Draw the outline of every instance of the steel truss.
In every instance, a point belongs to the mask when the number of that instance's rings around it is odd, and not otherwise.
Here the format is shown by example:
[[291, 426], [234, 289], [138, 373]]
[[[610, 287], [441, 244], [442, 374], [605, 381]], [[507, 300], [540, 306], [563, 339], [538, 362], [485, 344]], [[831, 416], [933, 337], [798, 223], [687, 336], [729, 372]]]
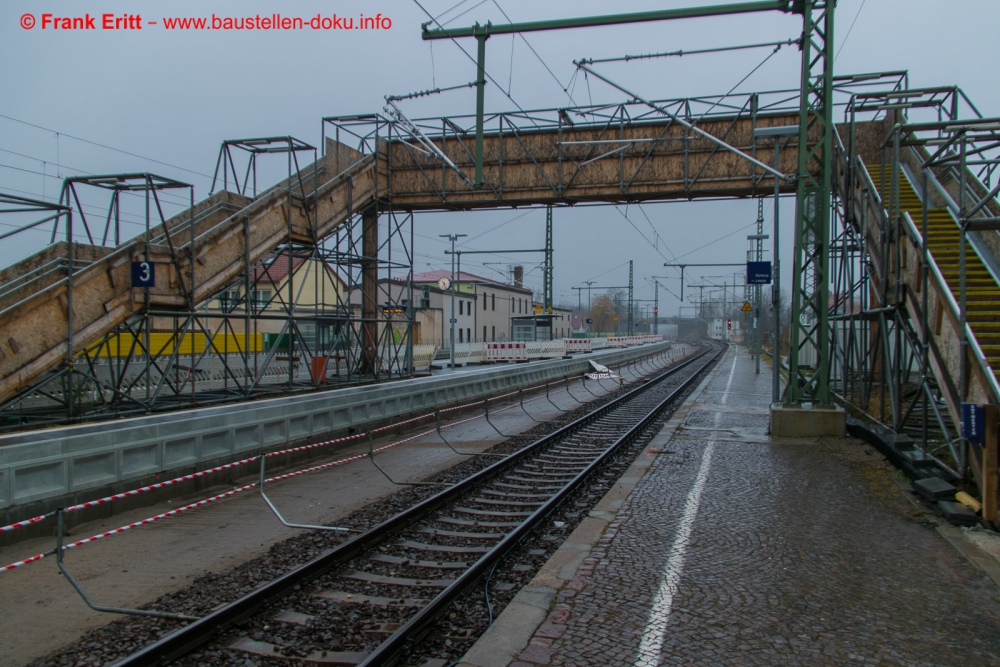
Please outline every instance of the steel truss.
[[[979, 235], [1000, 228], [993, 176], [1000, 161], [1000, 136], [995, 119], [985, 119], [957, 87], [914, 89], [899, 84], [890, 90], [858, 93], [845, 112], [846, 146], [837, 136], [833, 210], [836, 230], [831, 246], [830, 363], [831, 389], [841, 402], [898, 433], [909, 435], [943, 472], [955, 479], [981, 478], [977, 457], [957, 429], [959, 405], [964, 401], [1000, 403], [996, 375], [966, 320], [965, 289], [966, 239], [996, 279], [1000, 278], [995, 256], [1000, 244]], [[959, 293], [956, 301], [928, 247], [928, 210], [944, 205], [950, 210], [959, 231]], [[880, 119], [885, 130], [877, 146], [862, 150], [856, 143], [855, 128], [858, 119]], [[918, 221], [903, 209], [900, 182], [907, 179], [923, 205]], [[956, 322], [951, 336], [943, 312], [950, 305]], [[868, 169], [882, 170], [874, 180]], [[979, 385], [969, 386], [973, 375]], [[867, 167], [860, 156], [866, 151]]]
[[[285, 241], [255, 264], [247, 261], [243, 274], [209, 298], [196, 303], [192, 290], [197, 262], [189, 262], [182, 273], [181, 258], [189, 257], [197, 234], [192, 191], [190, 195], [190, 220], [166, 219], [159, 199], [161, 191], [192, 186], [149, 174], [122, 174], [66, 179], [61, 206], [34, 202], [33, 208], [6, 196], [0, 204], [18, 205], [8, 210], [21, 213], [29, 209], [51, 214], [10, 233], [51, 223], [53, 240], [62, 221], [67, 240], [74, 237], [73, 220], [81, 221], [91, 254], [120, 241], [120, 197], [125, 191], [146, 196], [145, 259], [166, 249], [186, 302], [173, 309], [150, 303], [149, 290], [132, 290], [145, 301], [142, 312], [87, 346], [54, 371], [0, 406], [0, 422], [6, 429], [146, 413], [349, 384], [412, 376], [412, 310], [413, 215], [391, 211], [380, 201], [336, 227], [328, 237], [307, 239], [292, 234], [290, 223]], [[316, 149], [290, 136], [226, 141], [221, 146], [214, 182], [245, 196], [256, 196], [257, 159], [263, 155], [286, 154], [288, 177], [275, 188], [287, 189], [286, 206], [301, 205], [312, 229], [318, 228], [310, 205], [318, 184]], [[90, 263], [73, 257], [72, 249], [57, 267], [47, 265], [5, 285], [0, 300], [55, 273], [72, 281], [73, 273]], [[102, 234], [98, 234], [85, 213], [78, 190], [82, 185], [100, 187], [111, 194]], [[300, 170], [299, 152], [313, 152], [313, 166]], [[244, 239], [252, 222], [244, 217]], [[72, 308], [71, 286], [67, 308]], [[247, 164], [239, 165], [241, 152]]]
[[[676, 142], [666, 135], [674, 122], [683, 122], [696, 128], [708, 121], [726, 120], [726, 127], [717, 138], [724, 143], [733, 139], [740, 121], [749, 120], [754, 128], [760, 116], [796, 114], [800, 111], [800, 89], [792, 88], [767, 91], [537, 109], [483, 114], [484, 131], [492, 137], [513, 139], [529, 161], [535, 164], [548, 189], [537, 196], [562, 198], [583, 166], [599, 160], [613, 160], [619, 163], [620, 202], [632, 201], [631, 191], [644, 165], [667, 144]], [[328, 138], [347, 145], [366, 155], [390, 144], [403, 146], [409, 158], [433, 156], [441, 165], [436, 169], [421, 167], [422, 176], [445, 210], [455, 207], [448, 201], [445, 174], [457, 170], [465, 183], [473, 178], [443, 152], [461, 154], [463, 165], [472, 165], [476, 156], [468, 141], [476, 134], [476, 116], [472, 114], [408, 119], [393, 105], [383, 114], [324, 117], [324, 146]], [[880, 90], [890, 81], [905, 78], [906, 72], [883, 72], [832, 77], [832, 107], [845, 110], [852, 96], [867, 90]], [[711, 157], [727, 149], [717, 144], [710, 153], [698, 155], [689, 148], [700, 140], [695, 131], [687, 131], [681, 139], [685, 156], [682, 186], [687, 197], [706, 196], [693, 186], [709, 183], [703, 173]], [[537, 155], [528, 140], [533, 133], [553, 131], [558, 135], [554, 155]], [[772, 173], [748, 161], [746, 167], [760, 197], [771, 193]], [[503, 160], [502, 154], [498, 159], [499, 177], [484, 176], [483, 187], [499, 200], [504, 201]], [[626, 128], [654, 123], [660, 130], [659, 136], [641, 140], [621, 139]], [[594, 140], [584, 142], [562, 141], [561, 134], [571, 129], [597, 130]], [[755, 138], [744, 148], [748, 156], [755, 157], [758, 149], [771, 150], [772, 140]], [[559, 163], [559, 177], [553, 181], [544, 176], [540, 162], [554, 159]], [[626, 156], [642, 157], [635, 169], [623, 167]], [[392, 173], [392, 152], [385, 152], [387, 172]], [[718, 185], [720, 197], [727, 197], [724, 183]], [[781, 185], [787, 193], [791, 185]]]

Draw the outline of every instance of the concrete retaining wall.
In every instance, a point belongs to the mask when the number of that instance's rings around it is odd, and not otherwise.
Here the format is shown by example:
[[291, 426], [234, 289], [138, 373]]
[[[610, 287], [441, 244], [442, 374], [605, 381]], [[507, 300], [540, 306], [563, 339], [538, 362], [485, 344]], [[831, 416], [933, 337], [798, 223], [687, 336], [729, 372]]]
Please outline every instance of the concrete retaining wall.
[[[551, 360], [503, 366], [369, 386], [200, 409], [122, 420], [0, 436], [0, 526], [55, 509], [204, 469], [252, 455], [261, 450], [275, 449], [364, 430], [443, 407], [464, 403], [512, 389], [527, 387], [582, 373], [589, 368], [588, 357], [610, 366], [666, 350], [670, 344], [663, 343], [623, 349], [567, 360]], [[199, 483], [220, 484], [228, 477]]]

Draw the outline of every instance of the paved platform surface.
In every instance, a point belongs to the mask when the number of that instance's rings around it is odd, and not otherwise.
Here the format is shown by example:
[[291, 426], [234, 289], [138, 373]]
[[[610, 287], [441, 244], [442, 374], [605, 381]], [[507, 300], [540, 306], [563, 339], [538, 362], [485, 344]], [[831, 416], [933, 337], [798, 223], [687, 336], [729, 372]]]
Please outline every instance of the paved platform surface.
[[756, 376], [750, 356], [732, 346], [723, 361], [531, 583], [512, 602], [460, 663], [466, 667], [549, 665], [1000, 665], [1000, 588], [943, 537], [933, 520], [907, 499], [906, 486], [879, 455], [856, 440], [832, 438], [813, 440], [772, 439], [767, 435], [770, 380], [769, 366]]

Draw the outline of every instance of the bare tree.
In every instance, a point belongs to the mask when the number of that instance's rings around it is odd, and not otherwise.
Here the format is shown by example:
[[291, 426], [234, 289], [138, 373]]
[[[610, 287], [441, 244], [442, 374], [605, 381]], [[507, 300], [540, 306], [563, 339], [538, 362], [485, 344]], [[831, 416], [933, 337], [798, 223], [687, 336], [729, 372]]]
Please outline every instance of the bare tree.
[[600, 295], [593, 298], [591, 308], [590, 316], [593, 320], [591, 327], [591, 331], [596, 332], [613, 332], [615, 329], [615, 323], [614, 318], [616, 314], [615, 304], [612, 298], [608, 295]]

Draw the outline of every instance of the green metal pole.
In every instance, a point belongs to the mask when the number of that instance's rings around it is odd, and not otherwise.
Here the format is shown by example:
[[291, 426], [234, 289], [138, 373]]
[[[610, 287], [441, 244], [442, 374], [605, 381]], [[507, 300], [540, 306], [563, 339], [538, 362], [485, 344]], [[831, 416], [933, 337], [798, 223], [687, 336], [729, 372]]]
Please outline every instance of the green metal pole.
[[768, 0], [753, 2], [741, 2], [719, 5], [619, 14], [497, 25], [475, 26], [468, 28], [449, 28], [427, 29], [431, 22], [422, 24], [422, 38], [426, 40], [468, 37], [477, 37], [482, 33], [488, 35], [519, 33], [656, 21], [726, 15], [766, 11], [778, 11], [789, 12], [794, 10], [794, 3], [789, 0]]
[[[829, 389], [828, 311], [829, 305], [829, 231], [831, 192], [833, 111], [832, 100], [834, 0], [804, 0], [802, 4], [803, 26], [795, 238], [789, 352], [790, 380], [786, 387], [784, 404], [798, 404], [809, 402], [825, 406], [831, 405]], [[800, 356], [808, 344], [816, 350], [816, 368], [810, 377], [802, 372]], [[810, 135], [819, 138], [812, 147], [807, 146]]]
[[[475, 156], [475, 187], [480, 189], [483, 185], [483, 146], [484, 124], [484, 92], [486, 80], [485, 68], [486, 42], [489, 36], [485, 31], [476, 35], [478, 44], [477, 71], [476, 92], [477, 98], [476, 119]], [[485, 28], [489, 28], [488, 24]]]

